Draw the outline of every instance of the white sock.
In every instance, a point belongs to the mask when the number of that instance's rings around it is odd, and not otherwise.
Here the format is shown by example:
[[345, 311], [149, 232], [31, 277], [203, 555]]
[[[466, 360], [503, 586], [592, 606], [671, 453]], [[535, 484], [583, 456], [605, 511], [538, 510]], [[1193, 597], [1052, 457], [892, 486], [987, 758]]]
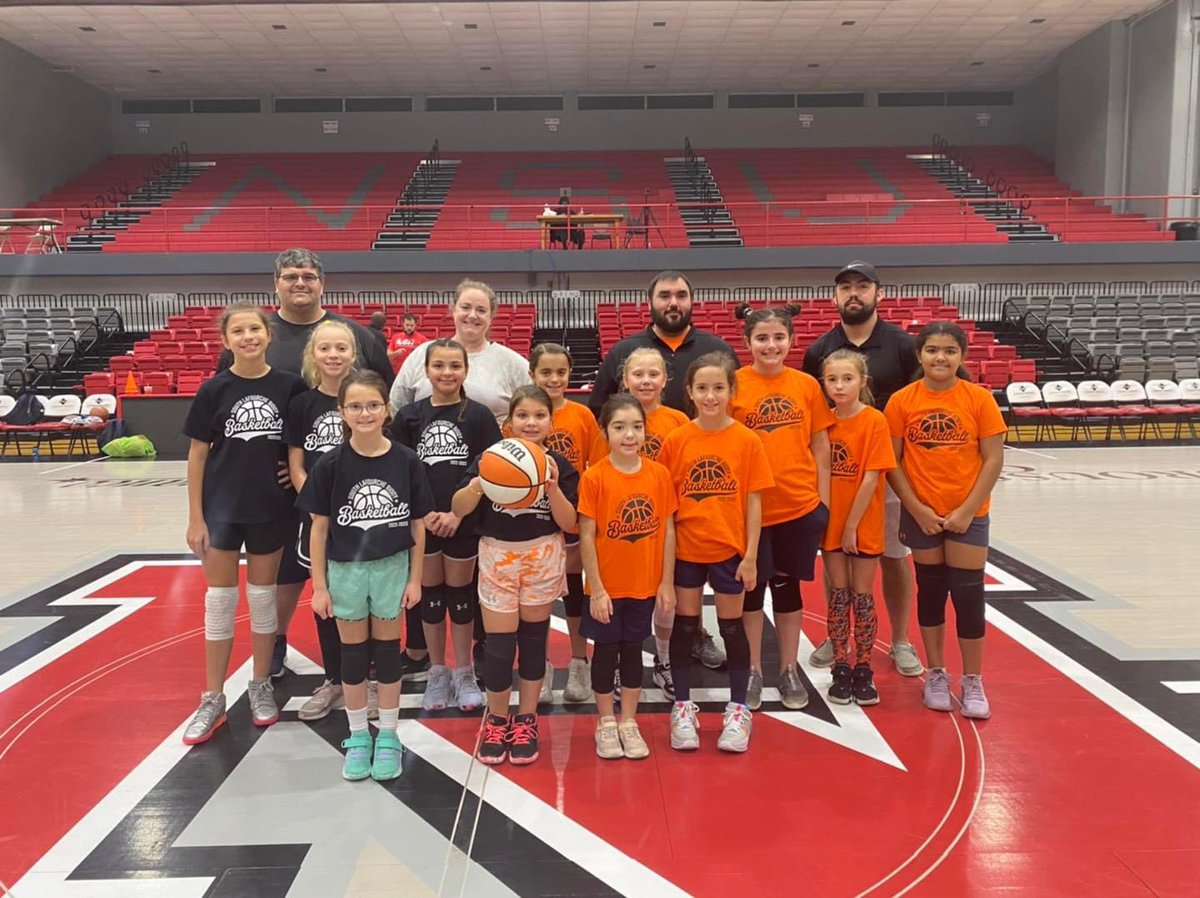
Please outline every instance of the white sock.
[[670, 646], [670, 638], [662, 639], [656, 636], [655, 641], [659, 662], [665, 665], [669, 664], [670, 658], [669, 652]]
[[385, 709], [381, 708], [379, 712], [378, 725], [380, 732], [387, 731], [395, 732], [398, 727], [398, 721], [399, 707], [391, 709]]
[[351, 733], [365, 732], [368, 728], [368, 712], [366, 707], [355, 710], [346, 707], [346, 712]]

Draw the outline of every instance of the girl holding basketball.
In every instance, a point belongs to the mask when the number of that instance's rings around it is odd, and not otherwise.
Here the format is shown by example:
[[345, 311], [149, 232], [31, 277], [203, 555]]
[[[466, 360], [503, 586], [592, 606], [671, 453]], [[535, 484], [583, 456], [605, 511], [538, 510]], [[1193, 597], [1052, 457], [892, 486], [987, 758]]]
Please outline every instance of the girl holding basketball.
[[[873, 588], [884, 543], [885, 474], [896, 466], [885, 416], [873, 407], [866, 356], [847, 348], [830, 353], [822, 365], [822, 377], [826, 392], [835, 405], [835, 423], [829, 431], [832, 449], [830, 519], [821, 547], [830, 585], [828, 629], [834, 652], [833, 680], [827, 698], [837, 704], [873, 705], [879, 702], [870, 662], [878, 627]], [[852, 611], [856, 661], [852, 670], [848, 663]]]
[[743, 304], [736, 312], [744, 321], [744, 337], [754, 365], [737, 370], [737, 391], [731, 403], [731, 415], [762, 438], [775, 482], [763, 495], [763, 526], [759, 549], [756, 585], [747, 589], [744, 606], [745, 626], [751, 654], [748, 705], [755, 710], [761, 706], [763, 683], [761, 652], [766, 588], [770, 585], [780, 660], [778, 687], [783, 706], [794, 710], [806, 707], [809, 698], [798, 671], [797, 662], [803, 617], [800, 582], [813, 580], [815, 561], [829, 518], [830, 459], [828, 430], [834, 420], [816, 378], [784, 365], [793, 341], [792, 308], [752, 309]]
[[961, 710], [965, 717], [988, 718], [991, 710], [982, 683], [984, 624], [984, 572], [988, 551], [990, 497], [1002, 467], [1006, 424], [990, 391], [968, 381], [961, 365], [967, 350], [966, 334], [953, 322], [935, 322], [922, 329], [915, 342], [923, 377], [891, 396], [885, 412], [899, 466], [887, 476], [902, 503], [899, 537], [913, 552], [918, 592], [918, 616], [929, 669], [923, 696], [925, 707], [940, 711], [952, 711], [949, 675], [944, 667], [945, 606], [948, 592], [955, 608], [958, 640], [962, 657]]
[[[655, 609], [670, 613], [675, 603], [673, 579], [675, 544], [673, 515], [679, 503], [670, 473], [663, 465], [642, 456], [645, 440], [645, 413], [639, 401], [627, 394], [616, 394], [604, 402], [599, 421], [610, 449], [608, 457], [587, 469], [581, 477], [579, 488], [579, 513], [582, 556], [591, 594], [583, 615], [583, 633], [595, 641], [591, 678], [599, 718], [595, 736], [597, 754], [604, 759], [648, 757], [649, 752], [635, 719], [642, 679], [642, 643], [649, 634]], [[622, 689], [620, 724], [614, 715], [614, 681], [619, 668]]]
[[[668, 379], [668, 369], [662, 354], [656, 347], [641, 347], [633, 350], [626, 359], [620, 375], [624, 390], [638, 400], [645, 414], [645, 439], [642, 452], [646, 458], [654, 460], [658, 457], [663, 441], [670, 432], [690, 422], [684, 413], [663, 404], [661, 398]], [[675, 695], [670, 662], [670, 640], [674, 619], [674, 612], [656, 605], [654, 613], [654, 631], [656, 655], [651, 679], [663, 692], [669, 701], [674, 701]]]
[[[479, 541], [472, 522], [465, 522], [451, 511], [451, 500], [467, 468], [485, 448], [500, 440], [500, 430], [488, 408], [466, 397], [462, 387], [469, 371], [468, 353], [458, 341], [443, 338], [425, 344], [414, 351], [423, 356], [432, 394], [398, 410], [392, 426], [392, 438], [414, 450], [425, 466], [435, 506], [425, 518], [426, 538], [420, 610], [432, 664], [423, 699], [423, 709], [434, 712], [455, 703], [462, 711], [473, 711], [484, 703], [472, 667], [471, 648], [478, 603], [473, 582]], [[448, 612], [456, 665], [452, 672], [446, 663], [446, 619]]]
[[271, 368], [265, 359], [272, 333], [265, 312], [251, 303], [229, 305], [218, 321], [224, 347], [233, 354], [233, 364], [200, 386], [182, 430], [190, 440], [187, 465], [189, 521], [185, 538], [190, 549], [201, 561], [207, 586], [205, 597], [205, 686], [198, 709], [184, 732], [183, 741], [190, 745], [207, 741], [226, 718], [224, 684], [232, 654], [241, 550], [247, 553], [247, 603], [249, 607], [253, 654], [253, 676], [247, 688], [252, 720], [256, 726], [270, 726], [280, 716], [268, 675], [277, 627], [276, 578], [291, 516], [293, 494], [278, 482], [277, 469], [285, 454], [285, 413], [292, 398], [306, 389], [298, 376]]
[[[451, 511], [461, 518], [479, 509], [479, 600], [486, 638], [484, 669], [487, 704], [477, 756], [482, 763], [493, 765], [506, 761], [520, 765], [533, 763], [539, 754], [537, 704], [545, 672], [549, 619], [553, 603], [566, 593], [564, 531], [575, 529], [578, 473], [565, 457], [543, 447], [552, 427], [552, 400], [539, 386], [518, 387], [511, 399], [509, 421], [514, 436], [543, 449], [546, 458], [544, 486], [537, 481], [541, 475], [520, 466], [531, 461], [527, 448], [507, 440], [492, 449], [508, 451], [512, 469], [524, 472], [523, 498], [505, 507], [485, 497], [484, 486], [479, 474], [483, 460], [489, 460], [490, 451], [470, 467], [464, 484], [453, 497]], [[509, 717], [513, 665], [519, 651], [519, 706], [517, 715]]]
[[[530, 374], [534, 383], [545, 391], [553, 405], [551, 431], [545, 444], [566, 458], [579, 473], [583, 472], [593, 454], [603, 446], [594, 414], [584, 405], [568, 400], [566, 395], [572, 364], [569, 350], [560, 344], [546, 342], [533, 347], [530, 357]], [[591, 699], [587, 656], [587, 639], [579, 633], [584, 600], [583, 575], [578, 533], [567, 532], [565, 536], [567, 591], [563, 601], [572, 654], [563, 695], [565, 701], [578, 703]], [[552, 697], [553, 668], [548, 663], [541, 701], [550, 701]]]
[[[345, 442], [331, 449], [311, 468], [297, 505], [312, 515], [310, 546], [313, 586], [312, 608], [318, 616], [336, 618], [341, 644], [343, 690], [350, 734], [341, 747], [345, 748], [343, 778], [387, 780], [400, 776], [402, 749], [397, 734], [401, 680], [400, 640], [403, 610], [420, 603], [425, 534], [423, 519], [433, 508], [423, 465], [412, 450], [386, 438], [388, 389], [375, 372], [359, 371], [347, 375], [339, 387], [338, 405], [343, 421]], [[378, 677], [379, 735], [374, 741], [368, 728], [367, 675], [372, 660]]]
[[670, 471], [680, 506], [676, 518], [677, 545], [674, 577], [677, 605], [670, 650], [676, 697], [671, 714], [671, 746], [679, 751], [699, 748], [697, 708], [689, 699], [693, 641], [700, 624], [703, 585], [707, 582], [715, 592], [719, 631], [727, 650], [731, 701], [726, 705], [718, 749], [741, 753], [748, 748], [752, 725], [746, 701], [750, 669], [750, 649], [742, 619], [744, 592], [756, 586], [758, 548], [762, 516], [761, 493], [775, 484], [761, 439], [729, 415], [736, 384], [734, 359], [724, 353], [708, 353], [690, 364], [685, 379], [686, 394], [696, 410], [696, 419], [668, 434], [658, 460]]

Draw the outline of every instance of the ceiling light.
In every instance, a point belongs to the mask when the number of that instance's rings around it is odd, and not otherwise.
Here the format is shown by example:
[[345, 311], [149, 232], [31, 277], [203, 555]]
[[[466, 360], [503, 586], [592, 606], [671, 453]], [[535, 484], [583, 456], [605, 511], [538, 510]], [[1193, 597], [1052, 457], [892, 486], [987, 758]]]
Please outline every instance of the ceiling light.
[[87, 32], [92, 33], [96, 32], [96, 28], [89, 26], [79, 26], [79, 30], [82, 32]]
[[856, 20], [843, 20], [841, 23], [842, 26], [852, 26], [856, 24]]
[[1029, 24], [1042, 24], [1046, 22], [1046, 18], [1035, 18], [1030, 20]]
[[808, 65], [807, 63], [807, 68], [815, 69], [820, 67], [821, 66], [817, 63], [809, 63]]
[[656, 64], [646, 64], [642, 67], [646, 70], [652, 70], [656, 69]]
[[319, 73], [323, 73], [327, 72], [327, 68], [323, 67], [316, 67], [315, 66], [314, 71]]
[[492, 71], [492, 67], [490, 66], [481, 66], [479, 71], [488, 72]]
[[652, 23], [653, 27], [666, 27], [667, 23], [666, 21], [655, 21]]
[[985, 65], [983, 61], [972, 61], [970, 64], [971, 67], [977, 67]]
[[273, 24], [272, 26], [273, 30], [280, 31], [286, 31], [288, 26], [281, 24]]
[[156, 68], [152, 68], [145, 70], [149, 73], [154, 74], [161, 74], [161, 70]]
[[478, 24], [474, 23], [464, 23], [464, 29], [469, 30], [478, 30]]

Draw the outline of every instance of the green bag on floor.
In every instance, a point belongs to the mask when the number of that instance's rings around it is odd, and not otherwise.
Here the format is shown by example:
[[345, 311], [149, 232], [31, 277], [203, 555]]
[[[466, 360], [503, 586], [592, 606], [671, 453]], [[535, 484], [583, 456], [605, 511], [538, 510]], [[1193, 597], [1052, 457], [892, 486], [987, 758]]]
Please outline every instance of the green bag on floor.
[[152, 458], [156, 456], [156, 450], [152, 442], [145, 435], [135, 435], [113, 439], [101, 447], [105, 455], [115, 458]]

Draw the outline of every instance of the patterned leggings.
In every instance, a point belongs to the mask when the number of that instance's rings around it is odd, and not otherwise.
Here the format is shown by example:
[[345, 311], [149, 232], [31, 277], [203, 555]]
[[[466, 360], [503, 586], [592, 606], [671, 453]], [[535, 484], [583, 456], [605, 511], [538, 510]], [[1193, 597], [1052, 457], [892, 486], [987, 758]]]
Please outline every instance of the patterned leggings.
[[868, 665], [878, 629], [878, 621], [873, 593], [854, 593], [849, 587], [831, 589], [828, 619], [828, 631], [834, 650], [835, 663], [846, 663], [849, 653], [851, 608], [853, 609], [855, 646], [856, 652], [855, 665]]

